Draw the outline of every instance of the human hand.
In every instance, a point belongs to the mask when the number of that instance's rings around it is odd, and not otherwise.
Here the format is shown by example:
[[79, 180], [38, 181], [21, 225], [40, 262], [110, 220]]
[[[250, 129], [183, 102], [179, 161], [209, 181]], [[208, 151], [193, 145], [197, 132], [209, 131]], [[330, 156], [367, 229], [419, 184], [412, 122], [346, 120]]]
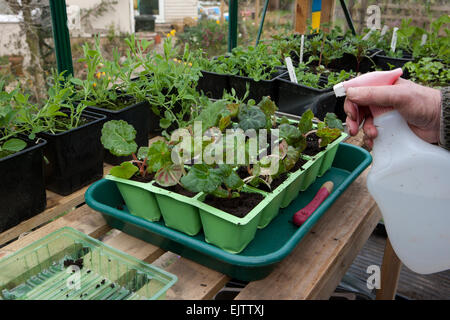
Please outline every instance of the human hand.
[[422, 139], [430, 143], [435, 143], [439, 141], [440, 112], [441, 108], [441, 94], [439, 90], [419, 85], [411, 81], [400, 78], [391, 86], [351, 87], [346, 90], [346, 99], [344, 103], [344, 110], [347, 115], [346, 122], [350, 135], [357, 135], [360, 125], [365, 118], [363, 128], [366, 145], [371, 148], [373, 147], [373, 141], [377, 136], [378, 132], [373, 122], [373, 116], [370, 111], [370, 106], [391, 107], [399, 111], [410, 127], [415, 134]]

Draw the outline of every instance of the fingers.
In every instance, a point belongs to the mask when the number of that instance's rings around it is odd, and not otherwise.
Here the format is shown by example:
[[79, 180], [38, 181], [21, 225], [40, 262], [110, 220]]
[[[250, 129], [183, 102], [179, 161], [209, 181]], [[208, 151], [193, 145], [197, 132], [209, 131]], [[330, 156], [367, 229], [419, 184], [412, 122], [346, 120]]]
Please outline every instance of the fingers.
[[370, 105], [400, 108], [404, 105], [408, 104], [409, 99], [411, 93], [408, 86], [400, 85], [394, 85], [390, 86], [383, 86], [361, 87], [352, 87], [347, 89], [347, 99], [359, 106], [370, 106]]
[[344, 103], [344, 111], [347, 115], [346, 122], [348, 130], [350, 135], [356, 135], [358, 131], [358, 129], [359, 123], [357, 122], [358, 118], [358, 109], [350, 100], [346, 99]]
[[366, 116], [365, 121], [363, 128], [363, 130], [366, 136], [371, 140], [372, 140], [376, 138], [378, 133], [376, 128], [374, 124], [373, 117], [371, 116]]

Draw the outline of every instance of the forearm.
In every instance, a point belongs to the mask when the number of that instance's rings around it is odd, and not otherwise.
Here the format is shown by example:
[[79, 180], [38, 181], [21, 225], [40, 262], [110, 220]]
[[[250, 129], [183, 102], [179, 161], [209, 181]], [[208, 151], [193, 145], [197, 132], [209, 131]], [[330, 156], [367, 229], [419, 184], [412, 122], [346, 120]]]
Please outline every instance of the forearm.
[[440, 145], [444, 148], [450, 151], [450, 87], [446, 87], [441, 90], [442, 97], [441, 104], [440, 132]]

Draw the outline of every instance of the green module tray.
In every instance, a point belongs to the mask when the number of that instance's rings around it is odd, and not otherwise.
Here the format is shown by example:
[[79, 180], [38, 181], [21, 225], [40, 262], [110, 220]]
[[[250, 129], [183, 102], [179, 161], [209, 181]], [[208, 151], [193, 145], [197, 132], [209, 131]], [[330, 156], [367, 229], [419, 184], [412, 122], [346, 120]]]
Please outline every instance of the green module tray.
[[[163, 219], [153, 222], [134, 215], [130, 214], [114, 181], [104, 179], [96, 182], [88, 189], [85, 196], [87, 205], [102, 213], [110, 226], [167, 250], [173, 252], [237, 279], [248, 281], [261, 279], [268, 275], [278, 263], [288, 255], [345, 189], [351, 184], [372, 161], [370, 153], [363, 149], [346, 143], [341, 143], [338, 149], [331, 168], [322, 176], [317, 178], [306, 190], [299, 192], [296, 198], [286, 207], [281, 209], [278, 215], [264, 228], [257, 230], [254, 238], [245, 249], [237, 254], [230, 253], [206, 242], [204, 233], [200, 232], [194, 236], [169, 228], [164, 223]], [[300, 228], [291, 223], [294, 214], [309, 203], [313, 198], [323, 183], [331, 180], [334, 184], [334, 189], [330, 195]]]
[[0, 300], [133, 300], [164, 299], [167, 290], [178, 280], [176, 276], [166, 272], [117, 250], [72, 228], [64, 227], [20, 250], [0, 260]]

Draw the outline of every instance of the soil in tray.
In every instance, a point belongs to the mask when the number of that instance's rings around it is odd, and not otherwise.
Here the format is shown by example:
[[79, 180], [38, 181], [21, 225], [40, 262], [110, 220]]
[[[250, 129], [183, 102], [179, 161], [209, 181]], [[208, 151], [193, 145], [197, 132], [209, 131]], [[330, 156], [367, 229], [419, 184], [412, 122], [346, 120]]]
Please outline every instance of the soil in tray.
[[204, 203], [240, 218], [244, 217], [264, 199], [264, 196], [258, 193], [241, 192], [239, 197], [233, 198], [220, 198], [209, 195], [206, 196]]
[[109, 110], [114, 111], [116, 111], [121, 110], [136, 103], [137, 102], [133, 99], [128, 97], [120, 97], [120, 96], [114, 101], [104, 102], [94, 106], [101, 109]]
[[[54, 127], [56, 133], [68, 131], [68, 127], [70, 126], [71, 119], [68, 117], [57, 116], [56, 118], [55, 116], [55, 123]], [[85, 117], [81, 116], [77, 127], [80, 127], [92, 121], [94, 121], [93, 119], [89, 119]]]
[[174, 192], [181, 195], [188, 197], [193, 197], [197, 194], [185, 189], [181, 186], [178, 183], [177, 185], [168, 187], [165, 187], [157, 185], [158, 187], [169, 191]]
[[317, 133], [311, 133], [306, 137], [307, 146], [303, 152], [303, 154], [310, 155], [308, 156], [313, 156], [326, 148], [320, 147], [319, 146], [319, 140], [320, 138], [315, 134]]
[[154, 177], [154, 173], [150, 174], [148, 174], [144, 177], [143, 177], [140, 175], [135, 175], [129, 180], [134, 180], [132, 181], [147, 183], [153, 181]]

